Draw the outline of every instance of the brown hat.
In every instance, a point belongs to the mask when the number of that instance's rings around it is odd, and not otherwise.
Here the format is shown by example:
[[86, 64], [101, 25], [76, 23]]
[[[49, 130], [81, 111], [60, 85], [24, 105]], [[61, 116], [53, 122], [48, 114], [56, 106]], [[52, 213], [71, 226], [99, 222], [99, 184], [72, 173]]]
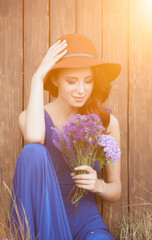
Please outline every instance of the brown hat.
[[117, 63], [110, 63], [102, 62], [99, 58], [95, 47], [93, 43], [90, 39], [83, 35], [82, 34], [74, 33], [75, 34], [70, 34], [64, 35], [58, 39], [57, 38], [57, 42], [60, 38], [61, 41], [66, 40], [67, 42], [67, 53], [57, 62], [55, 64], [51, 69], [47, 76], [48, 76], [44, 84], [44, 89], [48, 91], [50, 90], [50, 81], [49, 74], [50, 76], [52, 70], [60, 68], [79, 68], [92, 67], [96, 66], [97, 71], [96, 72], [98, 76], [97, 77], [97, 81], [100, 88], [100, 85], [104, 75], [105, 80], [110, 82], [114, 80], [119, 74], [121, 70], [121, 65]]

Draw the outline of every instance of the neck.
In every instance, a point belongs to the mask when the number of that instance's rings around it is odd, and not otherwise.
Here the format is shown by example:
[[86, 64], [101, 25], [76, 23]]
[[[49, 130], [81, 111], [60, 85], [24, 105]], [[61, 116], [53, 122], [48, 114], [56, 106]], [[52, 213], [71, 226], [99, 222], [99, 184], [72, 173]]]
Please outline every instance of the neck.
[[78, 108], [71, 107], [68, 103], [67, 105], [64, 101], [62, 101], [58, 98], [57, 97], [54, 101], [54, 103], [56, 106], [56, 110], [58, 114], [58, 116], [62, 118], [63, 119], [68, 119], [66, 118], [70, 117], [71, 114], [77, 114], [78, 112]]

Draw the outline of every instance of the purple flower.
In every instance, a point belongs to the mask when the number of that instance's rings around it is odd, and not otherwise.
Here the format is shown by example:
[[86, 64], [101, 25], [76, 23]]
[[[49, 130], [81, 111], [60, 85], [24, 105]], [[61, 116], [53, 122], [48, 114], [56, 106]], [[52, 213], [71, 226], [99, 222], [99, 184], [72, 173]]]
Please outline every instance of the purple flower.
[[52, 136], [54, 145], [64, 154], [64, 159], [69, 165], [72, 169], [75, 166], [86, 164], [92, 166], [94, 159], [98, 159], [99, 163], [101, 167], [106, 164], [110, 161], [114, 164], [119, 157], [121, 153], [114, 138], [108, 135], [103, 134], [105, 130], [100, 118], [97, 114], [84, 115], [78, 114], [75, 115], [71, 114], [71, 116], [68, 120], [66, 125], [63, 126], [62, 131], [55, 127], [52, 127]]
[[98, 143], [99, 146], [104, 148], [103, 149], [103, 150], [106, 154], [105, 157], [106, 155], [106, 160], [112, 160], [113, 164], [114, 163], [120, 158], [121, 154], [121, 152], [118, 146], [117, 147], [117, 143], [116, 141], [112, 136], [103, 134], [100, 137], [100, 139]]

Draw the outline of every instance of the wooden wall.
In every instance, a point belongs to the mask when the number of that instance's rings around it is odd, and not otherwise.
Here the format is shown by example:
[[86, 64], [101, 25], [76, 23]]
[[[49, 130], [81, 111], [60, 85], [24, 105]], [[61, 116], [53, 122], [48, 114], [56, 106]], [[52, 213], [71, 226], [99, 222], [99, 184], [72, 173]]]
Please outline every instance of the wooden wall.
[[[143, 5], [143, 0], [64, 0], [19, 0], [15, 3], [10, 0], [0, 0], [0, 92], [0, 156], [0, 217], [3, 218], [5, 214], [4, 202], [8, 208], [10, 199], [9, 195], [4, 186], [3, 180], [11, 189], [16, 160], [24, 145], [24, 140], [18, 125], [18, 116], [27, 106], [29, 97], [31, 80], [34, 73], [38, 67], [46, 53], [50, 45], [54, 43], [58, 37], [64, 34], [77, 32], [85, 35], [92, 39], [97, 49], [99, 55], [104, 61], [117, 62], [121, 63], [122, 69], [120, 76], [112, 83], [112, 88], [109, 99], [106, 101], [105, 106], [109, 107], [118, 119], [120, 124], [121, 136], [121, 152], [122, 150], [121, 162], [122, 192], [121, 199], [115, 203], [102, 202], [98, 200], [99, 207], [105, 222], [113, 233], [115, 228], [115, 215], [121, 222], [122, 216], [126, 216], [134, 207], [138, 210], [144, 204], [152, 203], [152, 193], [150, 193], [152, 186], [152, 179], [151, 175], [152, 169], [151, 159], [152, 153], [152, 127], [151, 123], [152, 117], [152, 21], [152, 4], [150, 0], [145, 0]], [[45, 97], [45, 105], [50, 99], [49, 92], [44, 91]]]

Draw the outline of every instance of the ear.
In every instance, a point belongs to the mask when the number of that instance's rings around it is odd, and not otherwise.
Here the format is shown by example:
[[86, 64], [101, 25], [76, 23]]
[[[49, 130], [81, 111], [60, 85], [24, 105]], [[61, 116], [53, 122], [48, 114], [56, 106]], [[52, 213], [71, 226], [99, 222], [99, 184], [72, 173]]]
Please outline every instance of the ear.
[[52, 82], [54, 86], [58, 87], [58, 83], [57, 78], [56, 78], [52, 76], [51, 79]]

